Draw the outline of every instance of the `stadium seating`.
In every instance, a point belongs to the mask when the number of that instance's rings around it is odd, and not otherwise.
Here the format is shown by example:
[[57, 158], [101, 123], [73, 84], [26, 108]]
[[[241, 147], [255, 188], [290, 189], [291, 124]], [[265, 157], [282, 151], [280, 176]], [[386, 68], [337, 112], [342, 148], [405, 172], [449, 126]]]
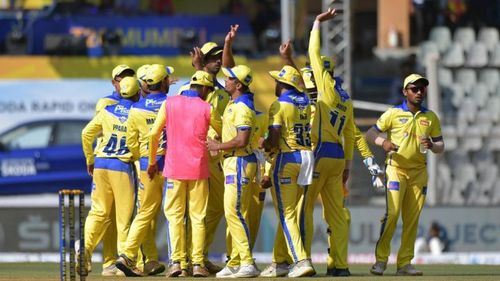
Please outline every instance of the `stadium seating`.
[[438, 204], [451, 205], [465, 205], [488, 206], [500, 204], [500, 43], [500, 36], [497, 28], [489, 27], [483, 27], [478, 30], [468, 27], [457, 28], [454, 33], [447, 27], [434, 27], [430, 33], [429, 39], [421, 44], [418, 52], [419, 58], [424, 58], [430, 54], [439, 53], [437, 76], [438, 86], [441, 92], [441, 114], [442, 132], [445, 142], [445, 150], [444, 157], [438, 157], [437, 171], [438, 177], [438, 184], [436, 192]]

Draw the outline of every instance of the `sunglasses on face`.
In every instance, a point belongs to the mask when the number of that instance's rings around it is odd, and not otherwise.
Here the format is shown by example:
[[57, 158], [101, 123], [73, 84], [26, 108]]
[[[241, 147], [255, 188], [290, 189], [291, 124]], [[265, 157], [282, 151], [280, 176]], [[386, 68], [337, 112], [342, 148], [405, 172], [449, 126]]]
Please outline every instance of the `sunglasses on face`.
[[413, 93], [417, 93], [419, 91], [423, 93], [426, 89], [426, 86], [410, 86], [412, 87], [407, 87], [406, 90], [408, 90], [412, 92]]

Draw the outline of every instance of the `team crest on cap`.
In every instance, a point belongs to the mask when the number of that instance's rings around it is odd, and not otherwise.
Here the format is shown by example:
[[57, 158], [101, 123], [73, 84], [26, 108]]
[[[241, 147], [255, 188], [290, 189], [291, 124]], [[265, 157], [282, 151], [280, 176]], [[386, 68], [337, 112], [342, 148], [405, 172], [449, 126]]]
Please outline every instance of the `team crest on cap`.
[[283, 77], [286, 73], [286, 69], [282, 69], [278, 75], [279, 77]]
[[250, 83], [250, 82], [252, 78], [250, 75], [247, 75], [244, 80], [245, 83]]

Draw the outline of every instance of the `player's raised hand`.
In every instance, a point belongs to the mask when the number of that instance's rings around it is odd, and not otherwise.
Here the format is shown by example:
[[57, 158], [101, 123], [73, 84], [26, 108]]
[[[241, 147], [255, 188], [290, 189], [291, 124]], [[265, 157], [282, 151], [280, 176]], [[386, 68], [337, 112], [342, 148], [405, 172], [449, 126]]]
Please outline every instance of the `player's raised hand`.
[[317, 14], [316, 20], [320, 22], [326, 21], [334, 18], [337, 14], [337, 13], [336, 9], [329, 8], [328, 11], [322, 13], [318, 15]]
[[202, 70], [203, 66], [203, 53], [202, 53], [200, 48], [198, 47], [194, 47], [192, 52], [191, 50], [190, 54], [192, 59], [192, 63], [193, 67], [195, 67], [196, 70]]
[[239, 26], [237, 23], [236, 25], [232, 25], [230, 26], [230, 30], [227, 34], [225, 38], [225, 42], [228, 43], [232, 43], [236, 36], [237, 32], [239, 28]]
[[287, 59], [291, 58], [292, 54], [292, 49], [291, 42], [289, 39], [287, 42], [280, 45], [279, 50], [280, 55], [283, 59]]

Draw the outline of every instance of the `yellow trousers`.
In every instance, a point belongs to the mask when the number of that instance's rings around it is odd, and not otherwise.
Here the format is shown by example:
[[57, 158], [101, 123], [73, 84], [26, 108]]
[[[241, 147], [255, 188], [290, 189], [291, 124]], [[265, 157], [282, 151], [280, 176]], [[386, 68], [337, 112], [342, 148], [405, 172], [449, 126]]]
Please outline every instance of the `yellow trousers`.
[[341, 158], [320, 157], [316, 159], [316, 164], [314, 170], [313, 184], [306, 188], [304, 199], [303, 213], [301, 217], [301, 225], [307, 257], [310, 257], [313, 237], [314, 228], [313, 214], [314, 206], [319, 194], [321, 195], [323, 207], [323, 216], [331, 230], [331, 234], [329, 238], [330, 244], [336, 246], [331, 249], [329, 254], [337, 268], [343, 269], [348, 267], [347, 261], [349, 229], [343, 208], [344, 197], [343, 192], [342, 176], [345, 165], [345, 160]]
[[85, 224], [85, 250], [91, 255], [102, 238], [106, 230], [109, 226], [110, 217], [112, 213], [112, 209], [115, 208], [117, 229], [118, 253], [124, 249], [134, 208], [134, 182], [131, 164], [122, 162], [117, 159], [96, 158], [94, 173], [94, 186], [91, 196], [92, 205]]
[[231, 235], [232, 249], [228, 249], [227, 254], [236, 251], [237, 255], [229, 260], [227, 265], [233, 267], [241, 265], [247, 265], [255, 263], [251, 252], [250, 233], [248, 219], [245, 217], [249, 209], [252, 196], [251, 183], [255, 178], [257, 161], [254, 154], [249, 155], [241, 157], [229, 157], [223, 160], [223, 169], [225, 178], [224, 201], [224, 211], [229, 233]]
[[208, 260], [208, 255], [209, 249], [215, 238], [217, 227], [224, 214], [224, 177], [222, 168], [220, 160], [220, 157], [214, 157], [210, 159], [209, 165], [209, 169], [210, 175], [208, 182], [209, 185], [208, 202], [205, 222], [206, 228], [206, 233], [204, 250], [204, 254], [205, 260]]
[[414, 246], [418, 227], [419, 217], [424, 205], [427, 188], [427, 183], [428, 177], [426, 168], [420, 169], [402, 169], [388, 165], [386, 168], [387, 184], [386, 191], [386, 212], [381, 221], [381, 227], [380, 236], [375, 248], [376, 257], [376, 261], [387, 262], [390, 252], [390, 244], [401, 212], [403, 227], [400, 246], [397, 259], [397, 267], [400, 268], [410, 263], [414, 256]]
[[[250, 249], [253, 250], [257, 237], [260, 225], [262, 212], [263, 210], [266, 192], [266, 189], [261, 188], [260, 183], [253, 181], [251, 188], [252, 196], [249, 209], [252, 212], [246, 212], [244, 215], [248, 223], [250, 236]], [[231, 263], [238, 264], [240, 263], [238, 252], [232, 246], [232, 238], [228, 230], [226, 230], [226, 240], [227, 254]], [[285, 243], [283, 246], [287, 249]]]
[[130, 227], [126, 245], [122, 253], [135, 261], [139, 248], [144, 258], [144, 262], [154, 260], [158, 260], [158, 253], [155, 240], [156, 226], [156, 218], [161, 206], [162, 200], [164, 181], [164, 177], [159, 173], [151, 180], [150, 180], [146, 171], [140, 171], [140, 181], [138, 193], [138, 204], [137, 213]]
[[117, 237], [116, 220], [115, 209], [113, 205], [110, 212], [109, 224], [107, 224], [106, 230], [103, 235], [102, 242], [103, 246], [102, 250], [103, 260], [103, 266], [102, 264], [103, 269], [115, 264], [118, 255], [117, 244]]
[[[295, 152], [283, 153], [278, 154], [276, 160], [272, 178], [273, 185], [272, 189], [273, 201], [279, 222], [275, 238], [275, 245], [273, 249], [273, 256], [274, 262], [281, 263], [286, 262], [290, 262], [289, 257], [291, 257], [293, 264], [308, 257], [307, 256], [302, 239], [299, 225], [300, 217], [300, 204], [303, 193], [303, 188], [296, 183], [300, 172], [301, 160], [300, 150]], [[288, 249], [287, 254], [284, 255], [283, 247]]]
[[204, 267], [204, 257], [203, 253], [204, 249], [206, 232], [205, 226], [205, 222], [208, 199], [208, 180], [178, 180], [168, 179], [166, 183], [166, 187], [164, 205], [164, 211], [168, 226], [169, 234], [167, 240], [171, 253], [171, 261], [176, 262], [180, 262], [182, 268], [186, 268], [188, 256], [187, 251], [187, 237], [185, 221], [185, 217], [188, 216], [192, 231], [191, 248], [190, 256], [193, 264], [198, 264]]

